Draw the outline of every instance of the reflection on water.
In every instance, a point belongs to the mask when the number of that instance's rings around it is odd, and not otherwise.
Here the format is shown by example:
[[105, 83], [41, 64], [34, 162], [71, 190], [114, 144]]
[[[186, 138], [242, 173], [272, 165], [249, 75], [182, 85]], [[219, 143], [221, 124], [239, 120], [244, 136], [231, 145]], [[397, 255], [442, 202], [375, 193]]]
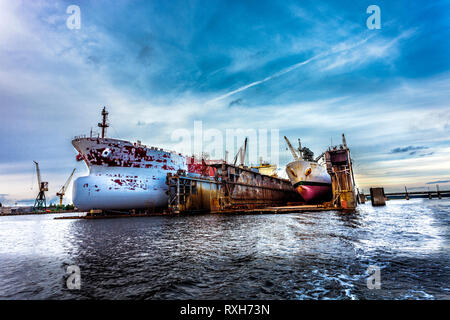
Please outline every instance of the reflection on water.
[[[354, 214], [326, 212], [274, 215], [202, 215], [186, 217], [159, 217], [94, 220], [54, 220], [55, 215], [0, 217], [0, 299], [83, 299], [87, 298], [112, 299], [366, 299], [442, 299], [450, 297], [449, 242], [450, 200], [413, 199], [389, 201], [386, 207], [373, 207], [369, 204], [361, 205]], [[81, 291], [66, 290], [66, 267], [77, 264], [81, 270]], [[369, 290], [366, 285], [368, 265], [375, 265], [381, 267], [381, 290]]]

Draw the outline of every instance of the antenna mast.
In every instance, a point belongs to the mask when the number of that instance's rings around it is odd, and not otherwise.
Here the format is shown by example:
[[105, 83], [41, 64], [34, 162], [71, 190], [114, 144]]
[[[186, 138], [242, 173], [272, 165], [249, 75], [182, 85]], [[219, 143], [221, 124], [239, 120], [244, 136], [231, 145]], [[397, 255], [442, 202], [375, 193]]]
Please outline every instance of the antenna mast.
[[106, 111], [106, 107], [104, 107], [101, 113], [102, 117], [102, 122], [100, 123], [98, 123], [98, 127], [102, 128], [102, 138], [105, 138], [106, 130], [109, 126], [109, 124], [107, 122], [107, 118], [109, 113]]

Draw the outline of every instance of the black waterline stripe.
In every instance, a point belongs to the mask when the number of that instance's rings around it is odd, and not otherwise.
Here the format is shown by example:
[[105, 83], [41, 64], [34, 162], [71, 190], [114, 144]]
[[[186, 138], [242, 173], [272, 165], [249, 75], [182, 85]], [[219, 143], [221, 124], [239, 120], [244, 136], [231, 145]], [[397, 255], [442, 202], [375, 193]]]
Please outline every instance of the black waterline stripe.
[[327, 186], [331, 187], [331, 183], [316, 182], [306, 181], [299, 181], [292, 186], [295, 188], [299, 186], [299, 185], [314, 186]]

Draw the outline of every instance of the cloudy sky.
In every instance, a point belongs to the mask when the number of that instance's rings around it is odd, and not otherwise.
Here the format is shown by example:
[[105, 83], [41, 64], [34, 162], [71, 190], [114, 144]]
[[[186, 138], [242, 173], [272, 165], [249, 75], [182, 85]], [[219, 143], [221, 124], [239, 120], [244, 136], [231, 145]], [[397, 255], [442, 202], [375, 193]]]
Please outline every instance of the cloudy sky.
[[[388, 191], [402, 189], [405, 184], [411, 188], [450, 189], [450, 6], [450, 1], [250, 1], [185, 1], [94, 1], [0, 1], [0, 202], [22, 204], [35, 198], [37, 190], [32, 159], [40, 162], [43, 178], [51, 183], [48, 196], [51, 200], [75, 166], [79, 175], [88, 174], [84, 164], [76, 162], [71, 140], [74, 136], [87, 133], [98, 121], [101, 107], [105, 105], [111, 111], [109, 136], [171, 149], [177, 145], [171, 137], [175, 129], [193, 130], [194, 120], [202, 121], [203, 129], [279, 129], [280, 167], [292, 159], [282, 139], [285, 134], [294, 141], [299, 138], [318, 155], [333, 142], [339, 142], [341, 133], [345, 133], [354, 159], [357, 184], [366, 191], [371, 186], [384, 186]], [[381, 29], [368, 30], [366, 23], [368, 5], [377, 4], [381, 10]], [[69, 29], [66, 23], [69, 15], [66, 11], [69, 5], [78, 5], [81, 11], [81, 29]]]

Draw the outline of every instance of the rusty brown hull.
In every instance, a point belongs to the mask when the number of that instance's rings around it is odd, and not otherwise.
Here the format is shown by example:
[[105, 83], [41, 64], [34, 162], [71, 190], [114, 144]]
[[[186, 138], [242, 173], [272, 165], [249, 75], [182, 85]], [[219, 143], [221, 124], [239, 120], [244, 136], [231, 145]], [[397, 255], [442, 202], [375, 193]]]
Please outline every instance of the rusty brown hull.
[[169, 187], [169, 209], [176, 212], [197, 211], [219, 211], [260, 208], [278, 205], [285, 205], [289, 202], [293, 202], [301, 200], [299, 196], [293, 188], [289, 180], [264, 175], [250, 170], [245, 167], [239, 167], [224, 163], [211, 165], [216, 173], [214, 177], [195, 176], [183, 175], [168, 175], [167, 179], [167, 183]]

